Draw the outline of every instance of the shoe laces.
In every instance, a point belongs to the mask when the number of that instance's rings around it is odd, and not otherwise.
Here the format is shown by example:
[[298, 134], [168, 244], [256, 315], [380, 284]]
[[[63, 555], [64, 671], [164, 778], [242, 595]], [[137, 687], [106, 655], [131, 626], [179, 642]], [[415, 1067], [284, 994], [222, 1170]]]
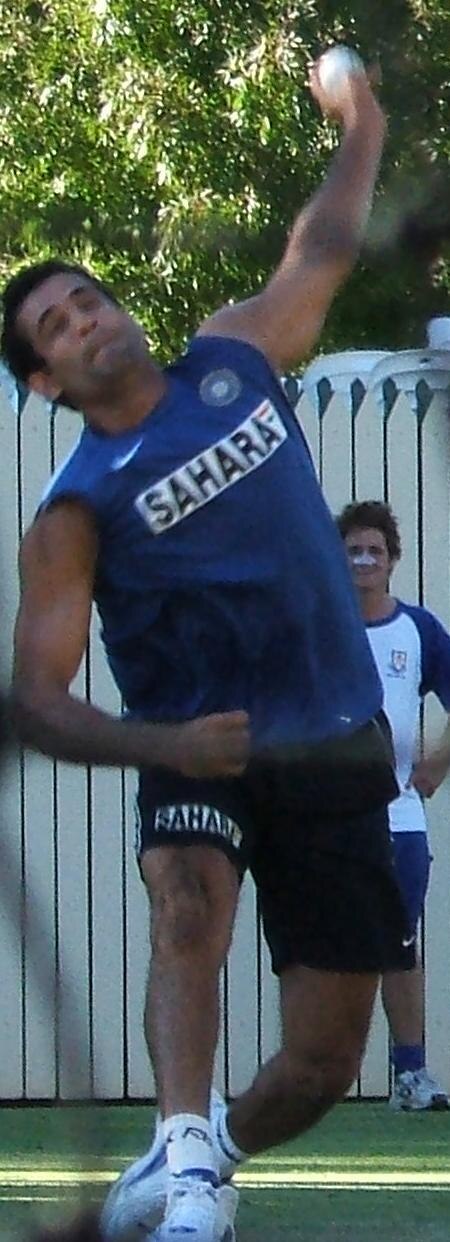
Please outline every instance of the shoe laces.
[[438, 1083], [425, 1067], [416, 1073], [416, 1081], [423, 1084], [435, 1095], [443, 1096], [445, 1093]]
[[175, 1205], [183, 1200], [187, 1197], [205, 1202], [208, 1198], [212, 1203], [217, 1204], [217, 1188], [208, 1180], [203, 1180], [197, 1177], [188, 1175], [177, 1180], [170, 1186], [168, 1206], [170, 1211]]

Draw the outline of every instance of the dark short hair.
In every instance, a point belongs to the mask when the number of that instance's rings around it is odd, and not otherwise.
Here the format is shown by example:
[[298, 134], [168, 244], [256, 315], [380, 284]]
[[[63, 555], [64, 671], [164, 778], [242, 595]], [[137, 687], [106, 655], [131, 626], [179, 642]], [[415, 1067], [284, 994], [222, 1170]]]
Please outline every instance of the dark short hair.
[[3, 322], [0, 345], [2, 355], [7, 365], [16, 378], [26, 383], [31, 372], [45, 368], [44, 359], [34, 350], [31, 344], [17, 326], [17, 319], [22, 305], [32, 291], [51, 277], [60, 273], [77, 274], [84, 276], [89, 282], [101, 290], [109, 300], [118, 305], [117, 299], [107, 286], [83, 267], [79, 265], [56, 259], [48, 260], [23, 268], [7, 283], [2, 295], [3, 309]]
[[353, 502], [344, 507], [341, 513], [336, 520], [339, 531], [344, 540], [349, 532], [354, 529], [376, 529], [384, 535], [390, 560], [397, 561], [401, 558], [401, 542], [397, 519], [395, 517], [389, 504], [374, 499], [361, 502]]

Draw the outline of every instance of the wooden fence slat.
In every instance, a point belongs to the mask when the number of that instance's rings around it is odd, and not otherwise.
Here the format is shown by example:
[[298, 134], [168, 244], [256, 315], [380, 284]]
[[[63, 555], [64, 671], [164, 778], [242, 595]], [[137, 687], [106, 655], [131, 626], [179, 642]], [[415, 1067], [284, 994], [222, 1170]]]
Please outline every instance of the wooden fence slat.
[[322, 486], [329, 506], [334, 516], [350, 498], [352, 493], [352, 429], [347, 404], [341, 394], [333, 396], [322, 418]]
[[[118, 1098], [122, 1097], [124, 1084], [123, 1027], [124, 999], [123, 995], [124, 965], [123, 957], [124, 947], [123, 859], [124, 847], [123, 837], [122, 774], [120, 770], [93, 768], [91, 774], [92, 824], [91, 833], [92, 881], [92, 984], [94, 1001], [93, 1008], [93, 1084], [95, 1097]], [[90, 689], [92, 700], [114, 715], [120, 715], [120, 699], [108, 670], [100, 641], [98, 620], [94, 617], [90, 648]]]
[[306, 395], [303, 395], [297, 404], [295, 411], [296, 418], [306, 438], [316, 470], [319, 475], [320, 465], [320, 421], [318, 413], [311, 401]]
[[[449, 1028], [450, 1000], [450, 976], [447, 965], [450, 957], [450, 850], [449, 846], [450, 808], [450, 781], [448, 777], [426, 807], [430, 836], [430, 847], [434, 858], [425, 916], [426, 1012], [427, 1056], [431, 1069], [448, 1088], [450, 1081], [450, 1051]], [[449, 579], [450, 553], [450, 432], [447, 395], [434, 396], [423, 423], [422, 440], [423, 517], [423, 574], [424, 602], [450, 631], [450, 602]], [[425, 716], [425, 744], [428, 749], [442, 732], [446, 717], [435, 700], [430, 700]]]
[[[37, 756], [26, 754], [23, 761], [23, 791], [24, 805], [23, 850], [25, 913], [25, 1067], [27, 1096], [52, 1098], [56, 1089], [56, 946], [55, 873], [53, 767], [51, 763], [40, 761]], [[51, 470], [50, 429], [49, 407], [37, 396], [29, 396], [18, 419], [20, 458], [18, 475], [21, 536], [31, 524]], [[46, 935], [39, 936], [39, 924], [46, 928]]]
[[[24, 976], [25, 968], [22, 917], [22, 765], [19, 756], [11, 755], [2, 768], [0, 824], [1, 831], [0, 844], [1, 877], [0, 890], [0, 975], [2, 982], [2, 999], [0, 1023], [0, 1098], [20, 1099], [25, 1090], [24, 1039], [24, 1019], [25, 1013]], [[12, 633], [18, 598], [18, 585], [16, 563], [19, 523], [17, 441], [17, 419], [0, 382], [0, 443], [3, 466], [0, 493], [0, 512], [2, 597], [0, 637], [0, 678], [2, 687], [9, 681], [11, 665]]]
[[355, 492], [354, 499], [361, 502], [368, 499], [382, 500], [384, 495], [383, 444], [383, 414], [374, 406], [373, 397], [369, 394], [364, 399], [355, 417]]
[[386, 462], [388, 500], [398, 521], [402, 539], [402, 557], [393, 574], [392, 583], [393, 593], [408, 602], [417, 602], [419, 589], [419, 554], [418, 543], [419, 521], [418, 460], [418, 422], [404, 394], [398, 397], [387, 421]]
[[154, 1076], [151, 1069], [143, 1031], [143, 1014], [149, 962], [149, 911], [144, 886], [139, 876], [134, 847], [135, 835], [135, 813], [136, 773], [126, 773], [126, 801], [125, 808], [127, 827], [126, 870], [126, 997], [127, 1081], [128, 1095], [132, 1098], [153, 1098], [155, 1090]]
[[258, 1063], [258, 991], [257, 987], [258, 955], [256, 920], [256, 900], [254, 884], [247, 874], [243, 883], [229, 958], [229, 1055], [228, 1076], [230, 1093], [233, 1097], [250, 1085]]

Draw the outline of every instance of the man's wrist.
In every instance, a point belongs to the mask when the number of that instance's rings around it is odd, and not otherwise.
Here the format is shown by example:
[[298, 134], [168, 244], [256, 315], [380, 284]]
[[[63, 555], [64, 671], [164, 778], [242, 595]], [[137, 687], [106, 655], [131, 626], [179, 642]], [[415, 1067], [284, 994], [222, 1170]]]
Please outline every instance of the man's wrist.
[[342, 118], [342, 128], [345, 133], [351, 132], [357, 129], [361, 129], [379, 139], [383, 139], [387, 126], [387, 118], [378, 101], [370, 90], [362, 98], [350, 99], [346, 105]]
[[146, 722], [136, 722], [136, 739], [139, 757], [138, 767], [150, 768], [157, 767], [164, 767], [177, 769], [179, 765], [179, 754], [181, 739], [181, 725], [173, 724]]

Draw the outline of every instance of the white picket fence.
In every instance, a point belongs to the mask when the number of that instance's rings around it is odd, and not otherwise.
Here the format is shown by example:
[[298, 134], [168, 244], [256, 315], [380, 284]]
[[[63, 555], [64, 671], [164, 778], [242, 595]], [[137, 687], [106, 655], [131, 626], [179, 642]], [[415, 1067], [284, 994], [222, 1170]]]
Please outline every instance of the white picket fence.
[[[27, 755], [10, 757], [2, 780], [0, 858], [0, 1099], [137, 1098], [152, 1096], [153, 1086], [143, 1038], [141, 1016], [148, 958], [148, 908], [133, 858], [135, 774], [104, 770], [87, 771]], [[404, 550], [394, 583], [395, 592], [410, 602], [424, 601], [450, 628], [450, 452], [446, 394], [440, 392], [418, 415], [402, 395], [386, 415], [369, 395], [355, 410], [343, 396], [334, 396], [322, 414], [303, 396], [297, 407], [330, 506], [336, 513], [350, 498], [389, 498], [400, 521]], [[18, 593], [16, 563], [18, 539], [31, 520], [49, 474], [66, 455], [80, 432], [79, 417], [63, 409], [53, 413], [31, 396], [18, 416], [0, 387], [2, 618], [0, 656], [7, 676]], [[253, 886], [245, 882], [233, 943], [223, 981], [223, 1018], [216, 1070], [216, 1084], [234, 1094], [247, 1086], [259, 1063], [276, 1049], [278, 1041], [277, 989], [257, 922]], [[450, 787], [447, 782], [433, 798], [429, 813], [434, 864], [423, 937], [427, 979], [427, 1043], [430, 1066], [450, 1090]], [[386, 1096], [389, 1081], [387, 1027], [378, 1005], [361, 1079], [355, 1090], [362, 1096]], [[106, 708], [118, 711], [118, 699], [107, 670], [94, 624], [89, 653], [75, 687]], [[432, 701], [425, 712], [428, 737], [442, 726], [442, 710]]]

